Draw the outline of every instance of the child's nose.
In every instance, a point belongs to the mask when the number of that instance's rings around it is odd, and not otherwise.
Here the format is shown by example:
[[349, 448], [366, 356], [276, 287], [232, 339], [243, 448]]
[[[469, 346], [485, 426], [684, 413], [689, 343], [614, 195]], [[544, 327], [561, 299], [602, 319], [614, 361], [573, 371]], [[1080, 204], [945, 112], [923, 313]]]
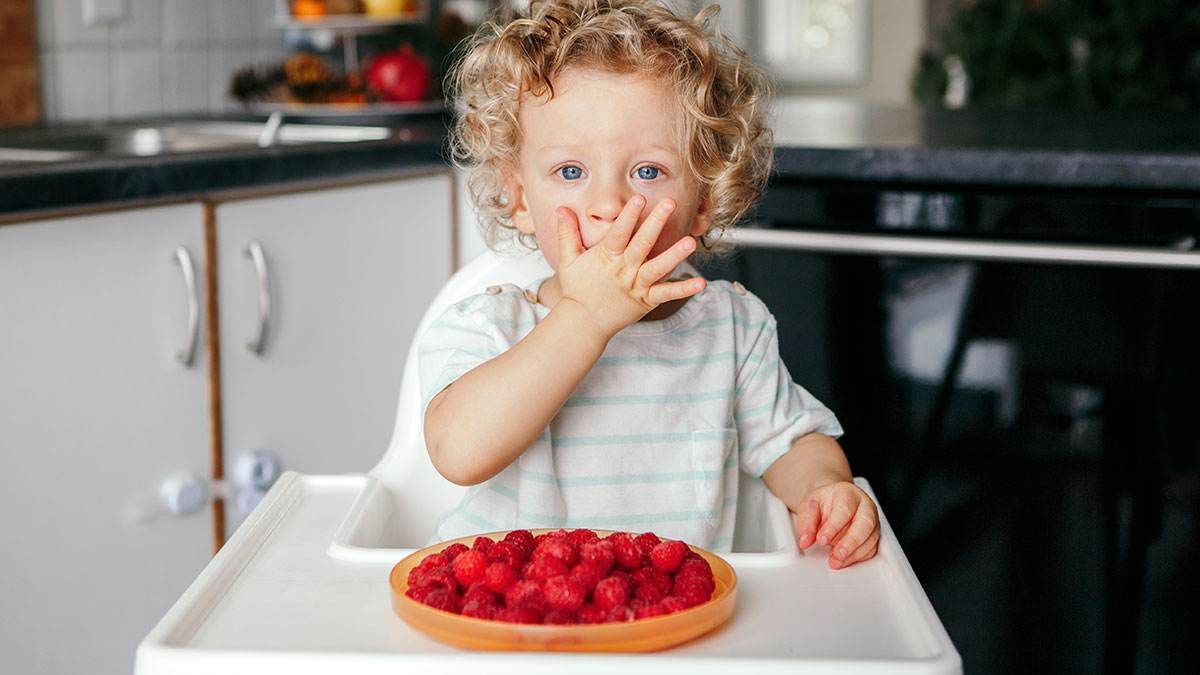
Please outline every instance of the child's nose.
[[604, 227], [605, 229], [613, 223], [620, 214], [626, 203], [633, 195], [619, 185], [613, 184], [596, 185], [590, 197], [586, 211], [588, 220], [591, 224]]

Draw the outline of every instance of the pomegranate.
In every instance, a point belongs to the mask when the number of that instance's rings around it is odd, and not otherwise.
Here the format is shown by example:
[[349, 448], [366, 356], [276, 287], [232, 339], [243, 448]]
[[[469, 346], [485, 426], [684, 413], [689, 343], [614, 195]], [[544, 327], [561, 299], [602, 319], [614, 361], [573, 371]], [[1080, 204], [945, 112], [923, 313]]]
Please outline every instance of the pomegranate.
[[382, 52], [370, 60], [365, 70], [365, 79], [368, 87], [378, 93], [383, 100], [394, 102], [410, 102], [423, 100], [429, 92], [431, 81], [431, 68], [421, 56], [417, 54], [411, 45], [404, 45], [398, 49]]

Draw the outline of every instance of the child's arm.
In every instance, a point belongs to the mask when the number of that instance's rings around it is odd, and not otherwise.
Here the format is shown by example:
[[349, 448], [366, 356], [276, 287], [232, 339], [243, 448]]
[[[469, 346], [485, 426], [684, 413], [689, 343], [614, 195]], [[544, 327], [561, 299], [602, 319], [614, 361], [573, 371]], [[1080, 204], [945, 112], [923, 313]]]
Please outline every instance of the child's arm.
[[831, 437], [818, 433], [810, 433], [796, 440], [789, 451], [774, 462], [764, 473], [762, 477], [768, 488], [796, 514], [796, 536], [802, 550], [816, 543], [831, 546], [829, 566], [836, 570], [870, 558], [876, 554], [880, 533], [879, 517], [875, 504], [865, 492], [853, 483], [848, 462], [839, 444]]
[[425, 414], [425, 441], [433, 464], [442, 475], [456, 484], [473, 485], [491, 478], [513, 462], [540, 434], [602, 354], [610, 338], [663, 302], [688, 297], [704, 289], [704, 279], [669, 282], [659, 282], [695, 250], [696, 241], [688, 236], [651, 260], [646, 259], [674, 206], [673, 200], [662, 200], [634, 233], [645, 199], [635, 195], [599, 244], [584, 250], [576, 216], [566, 208], [558, 209], [560, 262], [556, 273], [563, 293], [545, 319], [511, 349], [471, 370], [433, 397]]

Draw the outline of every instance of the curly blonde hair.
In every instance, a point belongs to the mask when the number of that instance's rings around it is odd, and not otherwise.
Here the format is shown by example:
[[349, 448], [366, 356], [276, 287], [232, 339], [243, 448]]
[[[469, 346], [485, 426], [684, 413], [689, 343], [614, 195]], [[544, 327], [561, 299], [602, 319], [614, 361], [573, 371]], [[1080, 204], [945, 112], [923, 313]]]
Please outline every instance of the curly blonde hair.
[[743, 51], [715, 27], [720, 8], [713, 4], [689, 20], [651, 0], [532, 0], [528, 17], [518, 18], [503, 26], [488, 21], [471, 39], [447, 80], [459, 111], [449, 142], [454, 164], [466, 173], [468, 190], [478, 212], [483, 237], [493, 249], [514, 238], [532, 248], [532, 240], [522, 238], [513, 225], [504, 179], [515, 172], [523, 139], [518, 114], [521, 101], [554, 96], [553, 81], [567, 69], [636, 75], [665, 82], [676, 103], [681, 156], [699, 183], [703, 203], [713, 225], [701, 239], [702, 249], [715, 250], [722, 231], [740, 220], [760, 197], [771, 167], [772, 143], [764, 112], [771, 88], [765, 76]]

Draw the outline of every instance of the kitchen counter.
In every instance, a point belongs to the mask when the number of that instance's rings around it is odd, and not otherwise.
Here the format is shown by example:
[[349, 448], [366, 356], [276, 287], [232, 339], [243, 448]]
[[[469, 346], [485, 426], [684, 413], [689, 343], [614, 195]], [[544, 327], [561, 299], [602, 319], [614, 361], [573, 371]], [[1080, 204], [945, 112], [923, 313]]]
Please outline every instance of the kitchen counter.
[[[1194, 117], [1164, 114], [1100, 112], [966, 110], [962, 111], [869, 105], [838, 99], [792, 99], [781, 100], [774, 112], [777, 174], [783, 179], [804, 182], [856, 182], [888, 187], [991, 186], [1004, 189], [1105, 190], [1156, 193], [1186, 193], [1200, 189], [1200, 126]], [[21, 213], [152, 199], [178, 198], [305, 181], [339, 180], [409, 169], [445, 165], [445, 120], [439, 114], [405, 120], [400, 132], [385, 140], [234, 149], [135, 157], [103, 157], [48, 163], [0, 166], [0, 215], [12, 219]], [[0, 129], [0, 147], [14, 132]]]

